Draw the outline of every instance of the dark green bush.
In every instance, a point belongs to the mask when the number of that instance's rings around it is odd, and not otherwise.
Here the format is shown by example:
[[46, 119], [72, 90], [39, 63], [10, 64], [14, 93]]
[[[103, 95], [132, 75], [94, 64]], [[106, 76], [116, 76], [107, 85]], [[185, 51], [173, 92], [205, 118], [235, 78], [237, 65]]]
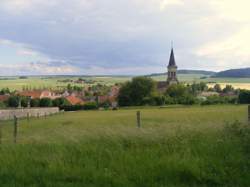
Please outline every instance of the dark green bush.
[[19, 103], [19, 97], [17, 96], [10, 96], [7, 102], [7, 105], [10, 107], [18, 107]]
[[40, 105], [40, 99], [38, 98], [34, 99], [31, 99], [31, 104], [30, 102], [31, 106], [32, 107], [39, 107]]
[[84, 104], [83, 107], [84, 110], [93, 110], [98, 109], [97, 103], [95, 102], [91, 102]]
[[239, 103], [244, 104], [250, 104], [250, 91], [248, 90], [240, 90], [239, 97]]
[[52, 107], [53, 106], [52, 101], [50, 98], [42, 98], [40, 101], [40, 107]]

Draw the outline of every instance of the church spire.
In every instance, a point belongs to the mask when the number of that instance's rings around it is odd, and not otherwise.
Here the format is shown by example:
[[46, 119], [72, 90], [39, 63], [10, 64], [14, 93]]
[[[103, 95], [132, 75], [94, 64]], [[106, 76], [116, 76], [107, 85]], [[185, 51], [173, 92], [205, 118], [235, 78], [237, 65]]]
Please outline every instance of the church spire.
[[172, 66], [176, 66], [175, 58], [174, 53], [173, 47], [172, 46], [171, 53], [169, 63], [168, 67], [169, 65], [169, 67]]

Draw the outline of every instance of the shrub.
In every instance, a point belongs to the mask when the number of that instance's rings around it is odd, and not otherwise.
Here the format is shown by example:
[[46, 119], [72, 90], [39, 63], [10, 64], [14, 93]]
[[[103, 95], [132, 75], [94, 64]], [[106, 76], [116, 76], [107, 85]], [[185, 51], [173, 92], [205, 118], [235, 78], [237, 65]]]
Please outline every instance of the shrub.
[[19, 103], [19, 97], [17, 96], [10, 96], [7, 102], [7, 105], [10, 107], [18, 107]]
[[50, 98], [42, 98], [40, 101], [40, 107], [52, 107], [53, 106], [52, 101]]
[[59, 107], [66, 106], [70, 105], [70, 104], [67, 99], [63, 98], [57, 98], [53, 100], [52, 103], [54, 107]]
[[250, 104], [250, 91], [248, 90], [240, 90], [239, 99], [239, 103], [244, 104]]
[[98, 109], [97, 103], [95, 102], [91, 102], [84, 104], [83, 107], [84, 110], [93, 110]]
[[40, 105], [40, 99], [38, 98], [34, 99], [31, 99], [31, 104], [30, 102], [31, 106], [32, 107], [39, 107]]
[[0, 108], [5, 108], [6, 107], [5, 103], [0, 101]]

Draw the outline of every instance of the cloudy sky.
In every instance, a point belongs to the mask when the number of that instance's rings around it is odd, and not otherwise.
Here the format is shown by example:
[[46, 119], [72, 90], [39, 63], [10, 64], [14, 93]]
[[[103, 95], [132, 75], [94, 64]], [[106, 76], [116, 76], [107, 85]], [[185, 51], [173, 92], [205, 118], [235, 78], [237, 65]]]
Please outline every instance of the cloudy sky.
[[250, 67], [250, 0], [244, 0], [136, 0], [0, 0], [0, 75], [41, 74], [143, 74], [161, 72], [165, 72], [171, 47], [171, 41], [174, 42], [177, 63], [180, 69], [200, 69], [217, 71], [232, 68]]

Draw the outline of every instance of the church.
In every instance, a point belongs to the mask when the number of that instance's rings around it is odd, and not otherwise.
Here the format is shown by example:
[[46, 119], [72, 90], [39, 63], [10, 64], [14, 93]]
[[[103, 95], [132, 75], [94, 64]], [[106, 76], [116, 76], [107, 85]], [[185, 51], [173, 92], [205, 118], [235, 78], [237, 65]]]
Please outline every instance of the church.
[[168, 67], [167, 80], [165, 81], [161, 81], [157, 83], [157, 89], [161, 92], [165, 92], [166, 90], [170, 85], [177, 84], [179, 83], [177, 76], [177, 70], [178, 68], [176, 64], [174, 53], [174, 49], [172, 47], [171, 51]]

